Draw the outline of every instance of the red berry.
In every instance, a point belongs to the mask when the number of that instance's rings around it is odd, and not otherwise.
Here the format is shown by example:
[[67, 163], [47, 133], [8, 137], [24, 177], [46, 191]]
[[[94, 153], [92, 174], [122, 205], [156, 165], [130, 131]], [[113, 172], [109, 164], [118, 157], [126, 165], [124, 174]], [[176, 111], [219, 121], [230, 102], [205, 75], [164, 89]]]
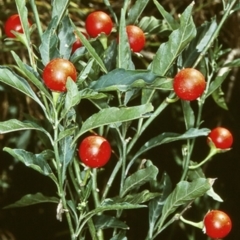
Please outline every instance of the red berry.
[[203, 221], [204, 223], [204, 228], [203, 230], [210, 238], [217, 239], [223, 238], [228, 235], [232, 228], [232, 223], [230, 217], [224, 212], [217, 210], [212, 210], [206, 214]]
[[98, 168], [104, 166], [109, 160], [111, 156], [111, 147], [108, 141], [104, 138], [100, 136], [88, 136], [80, 143], [78, 152], [80, 160], [87, 166], [91, 168]]
[[[10, 16], [5, 23], [4, 27], [5, 33], [9, 38], [15, 38], [15, 36], [12, 32], [12, 30], [17, 32], [19, 33], [23, 33], [23, 30], [20, 18], [18, 14], [13, 14], [15, 15]], [[32, 25], [30, 21], [29, 22], [29, 26], [31, 26]]]
[[208, 136], [214, 144], [216, 148], [222, 149], [226, 149], [231, 148], [231, 147], [233, 143], [233, 137], [231, 133], [228, 129], [221, 127], [216, 127], [216, 128], [212, 130]]
[[126, 25], [126, 30], [128, 37], [128, 39], [130, 47], [133, 52], [139, 52], [144, 48], [145, 44], [145, 36], [143, 31], [138, 26], [132, 25], [128, 25], [127, 27]]
[[49, 89], [53, 91], [62, 92], [66, 91], [66, 86], [67, 78], [70, 77], [74, 81], [76, 81], [77, 77], [77, 72], [73, 64], [69, 61], [65, 59], [57, 58], [52, 60], [47, 64], [43, 70], [43, 74], [42, 76], [45, 84]]
[[190, 101], [195, 100], [202, 95], [206, 87], [206, 82], [204, 77], [201, 72], [195, 69], [191, 68], [186, 68], [178, 72], [174, 78], [173, 83], [173, 88], [176, 94], [180, 99]]
[[87, 16], [87, 18], [85, 22], [85, 27], [87, 32], [90, 37], [95, 38], [100, 34], [103, 33], [107, 35], [109, 35], [111, 32], [113, 27], [113, 23], [109, 15], [104, 12], [100, 11], [96, 11], [91, 13]]

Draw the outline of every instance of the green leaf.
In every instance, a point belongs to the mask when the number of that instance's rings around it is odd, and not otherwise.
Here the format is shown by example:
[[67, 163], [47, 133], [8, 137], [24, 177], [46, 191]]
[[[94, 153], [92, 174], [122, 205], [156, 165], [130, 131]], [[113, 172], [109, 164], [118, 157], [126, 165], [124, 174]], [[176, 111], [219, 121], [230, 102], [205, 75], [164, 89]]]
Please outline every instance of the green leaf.
[[152, 238], [153, 234], [153, 229], [154, 231], [155, 224], [160, 215], [161, 215], [163, 207], [167, 198], [171, 192], [172, 188], [171, 185], [172, 187], [171, 181], [169, 177], [166, 173], [164, 173], [160, 182], [160, 183], [156, 181], [156, 184], [159, 189], [161, 196], [159, 196], [153, 199], [149, 202], [149, 237]]
[[116, 228], [125, 229], [129, 229], [129, 227], [123, 222], [116, 218], [117, 217], [102, 214], [100, 215], [98, 215], [94, 216], [93, 221], [94, 221], [94, 225], [98, 231], [100, 229]]
[[145, 33], [155, 34], [162, 33], [165, 31], [168, 31], [169, 29], [167, 25], [162, 22], [164, 21], [155, 18], [154, 16], [146, 16], [142, 18], [138, 25], [143, 31]]
[[71, 136], [67, 136], [60, 140], [59, 143], [60, 148], [59, 150], [60, 160], [63, 166], [62, 169], [62, 179], [65, 179], [66, 175], [66, 170], [68, 165], [73, 159], [75, 152], [75, 144], [74, 147], [72, 143], [73, 137]]
[[183, 205], [185, 205], [193, 201], [197, 198], [202, 196], [211, 188], [211, 184], [210, 184], [208, 179], [203, 178], [199, 178], [191, 182], [183, 181], [179, 182], [176, 187], [166, 200], [166, 201], [162, 210], [162, 214], [159, 225], [159, 229], [161, 229], [162, 225], [166, 219], [171, 213], [175, 212], [177, 208]]
[[28, 12], [26, 6], [26, 1], [18, 0], [15, 1], [16, 5], [20, 18], [21, 23], [23, 30], [24, 33], [26, 37], [28, 46], [30, 46], [30, 34], [29, 27], [28, 16]]
[[30, 152], [28, 152], [22, 149], [13, 149], [6, 147], [3, 150], [7, 152], [11, 155], [16, 159], [20, 161], [26, 165], [26, 166], [31, 168], [46, 176], [49, 176], [53, 181], [57, 183], [57, 180], [52, 170], [47, 161], [54, 157], [54, 153], [52, 151], [48, 150], [46, 150], [38, 154], [34, 154]]
[[218, 26], [215, 18], [210, 22], [206, 22], [200, 26], [197, 30], [197, 34], [195, 38], [191, 41], [188, 47], [183, 51], [182, 55], [182, 59], [183, 63], [182, 64], [178, 64], [182, 67], [186, 67], [185, 68], [193, 66], [194, 63], [205, 48], [206, 46], [209, 42], [216, 30]]
[[151, 165], [147, 167], [139, 170], [128, 177], [126, 179], [124, 182], [124, 184], [121, 191], [120, 196], [121, 197], [125, 196], [128, 192], [141, 186], [147, 182], [151, 181], [151, 180], [155, 179], [158, 173], [158, 168], [153, 165]]
[[170, 29], [174, 30], [174, 29], [178, 28], [179, 25], [177, 21], [173, 18], [171, 14], [170, 14], [166, 11], [165, 10], [160, 4], [157, 0], [153, 0], [154, 3], [161, 14], [168, 25]]
[[63, 17], [64, 16], [70, 2], [69, 0], [52, 0], [52, 18], [58, 17], [56, 18], [60, 19], [57, 21], [61, 22], [60, 21]]
[[[206, 178], [204, 173], [201, 167], [199, 167], [195, 169], [189, 169], [188, 172], [188, 179], [191, 181], [195, 180], [199, 178]], [[190, 162], [191, 167], [192, 165], [196, 165], [199, 163], [191, 161]]]
[[76, 39], [74, 34], [74, 30], [68, 15], [64, 16], [61, 22], [60, 29], [58, 34], [59, 42], [59, 50], [61, 57], [65, 59], [69, 59], [71, 55], [72, 49], [72, 45], [75, 41]]
[[122, 231], [124, 230], [121, 231], [116, 235], [109, 240], [127, 240], [126, 233], [126, 231]]
[[230, 68], [236, 67], [240, 67], [240, 59], [238, 59], [240, 58], [236, 59], [232, 61], [225, 64], [224, 63], [224, 67], [232, 67]]
[[129, 164], [130, 166], [136, 158], [145, 152], [146, 152], [153, 148], [163, 144], [169, 143], [175, 141], [190, 139], [202, 136], [206, 136], [209, 134], [210, 130], [206, 128], [198, 129], [192, 128], [183, 134], [171, 133], [163, 133], [151, 139], [145, 143], [135, 155], [134, 157]]
[[195, 124], [195, 116], [194, 112], [191, 107], [191, 103], [188, 101], [181, 101], [182, 103], [182, 108], [184, 116], [184, 117], [186, 128], [187, 129], [193, 128]]
[[2, 82], [14, 88], [23, 93], [35, 101], [39, 104], [44, 111], [45, 109], [45, 107], [39, 99], [35, 93], [32, 89], [28, 82], [23, 78], [19, 76], [8, 68], [6, 67], [0, 66], [0, 82]]
[[222, 74], [217, 76], [214, 80], [215, 81], [212, 81], [210, 85], [206, 95], [207, 97], [209, 96], [221, 86], [223, 82], [226, 78], [230, 71], [230, 69], [227, 69], [227, 70], [222, 73]]
[[125, 12], [126, 14], [125, 9], [121, 9], [121, 14], [119, 30], [118, 43], [118, 56], [117, 60], [118, 62], [117, 64], [118, 68], [131, 69], [135, 69], [135, 67], [132, 61], [132, 55], [129, 43], [128, 38], [126, 31]]
[[51, 101], [52, 101], [52, 98], [48, 91], [44, 85], [42, 81], [40, 76], [39, 76], [38, 72], [34, 71], [34, 69], [30, 67], [30, 66], [23, 63], [16, 53], [12, 51], [13, 52], [11, 52], [17, 64], [21, 70], [27, 78], [30, 81], [42, 92], [43, 92], [46, 97]]
[[228, 110], [228, 107], [225, 100], [224, 96], [224, 92], [222, 90], [220, 86], [219, 88], [215, 90], [212, 94], [212, 96], [214, 100], [217, 105], [225, 110]]
[[78, 90], [78, 88], [76, 84], [72, 79], [68, 79], [66, 85], [67, 91], [65, 99], [65, 103], [64, 108], [62, 112], [62, 116], [60, 117], [64, 118], [66, 115], [70, 110], [70, 109], [79, 104], [81, 99], [81, 95]]
[[112, 107], [100, 110], [98, 113], [94, 114], [90, 117], [83, 123], [81, 128], [79, 132], [74, 140], [74, 142], [83, 134], [88, 131], [96, 128], [101, 126], [113, 124], [120, 123], [133, 120], [136, 119], [143, 118], [145, 114], [149, 113], [149, 112], [153, 111], [153, 106], [149, 103], [150, 104], [140, 105], [141, 106], [128, 107], [120, 108]]
[[144, 1], [142, 0], [137, 0], [137, 2], [136, 0], [134, 4], [130, 9], [128, 15], [127, 21], [127, 25], [134, 24], [136, 25], [138, 21], [138, 20], [145, 8], [149, 2], [149, 0]]
[[134, 87], [144, 87], [148, 84], [150, 84], [154, 82], [154, 81], [157, 77], [157, 75], [148, 70], [131, 70], [119, 69], [115, 69], [107, 74], [102, 76], [96, 81], [92, 82], [89, 87], [90, 88], [99, 91], [111, 91], [116, 90], [123, 91], [127, 91], [133, 88]]
[[12, 120], [3, 121], [5, 122], [0, 122], [0, 134], [5, 134], [11, 132], [23, 130], [35, 130], [44, 132], [47, 136], [50, 136], [48, 132], [43, 128], [37, 124], [33, 122], [28, 121], [22, 122], [18, 120], [14, 119], [10, 119]]
[[58, 48], [59, 40], [56, 34], [56, 30], [58, 22], [58, 16], [54, 17], [48, 25], [48, 27], [46, 30], [43, 34], [41, 40], [41, 44], [39, 48], [40, 53], [42, 61], [43, 64], [45, 65], [51, 61], [52, 59], [60, 57], [60, 54]]
[[75, 34], [78, 36], [85, 47], [87, 49], [89, 53], [101, 68], [103, 72], [107, 73], [107, 71], [106, 67], [103, 62], [102, 60], [90, 43], [82, 33], [78, 30], [76, 26], [73, 25], [73, 22], [72, 25], [74, 29]]
[[147, 202], [154, 198], [158, 197], [161, 194], [159, 193], [148, 192], [150, 191], [148, 190], [141, 191], [143, 192], [133, 194], [129, 194], [124, 197], [116, 197], [112, 199], [116, 202], [127, 202], [133, 204], [139, 204]]
[[37, 204], [44, 203], [58, 203], [59, 201], [60, 200], [56, 197], [51, 197], [45, 196], [41, 193], [38, 193], [34, 194], [28, 194], [24, 196], [19, 200], [14, 203], [9, 205], [3, 208], [6, 209], [19, 207], [23, 207]]
[[184, 49], [196, 35], [196, 29], [191, 15], [192, 13], [193, 4], [191, 4], [184, 12], [181, 16], [180, 19], [180, 27], [176, 30], [173, 31], [169, 37], [169, 41], [160, 45], [160, 47], [157, 52], [154, 58], [152, 63], [151, 68], [153, 72], [161, 76], [164, 76], [168, 71], [174, 62], [177, 57]]

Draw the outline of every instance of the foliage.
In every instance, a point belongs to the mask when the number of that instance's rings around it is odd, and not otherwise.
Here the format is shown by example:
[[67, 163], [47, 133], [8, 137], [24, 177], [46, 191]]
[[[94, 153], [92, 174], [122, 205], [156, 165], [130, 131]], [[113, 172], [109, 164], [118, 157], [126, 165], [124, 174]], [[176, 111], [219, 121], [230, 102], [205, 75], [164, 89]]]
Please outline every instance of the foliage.
[[[46, 27], [42, 28], [35, 1], [30, 1], [30, 6], [26, 5], [26, 1], [16, 0], [16, 7], [21, 20], [24, 33], [15, 32], [16, 39], [8, 39], [8, 41], [18, 41], [27, 49], [28, 59], [23, 59], [12, 49], [11, 53], [15, 62], [14, 66], [0, 65], [0, 82], [19, 91], [37, 104], [37, 111], [41, 112], [42, 119], [37, 119], [32, 116], [25, 115], [23, 119], [10, 119], [0, 122], [0, 134], [14, 133], [20, 131], [33, 131], [37, 133], [39, 147], [35, 152], [22, 148], [12, 148], [6, 145], [3, 149], [17, 161], [45, 176], [55, 183], [56, 192], [49, 196], [39, 193], [25, 195], [18, 201], [10, 204], [5, 208], [21, 207], [48, 202], [54, 204], [57, 211], [57, 220], [67, 219], [71, 239], [87, 239], [90, 233], [92, 239], [104, 240], [104, 233], [110, 229], [112, 240], [128, 239], [128, 223], [124, 221], [124, 214], [128, 214], [129, 210], [138, 211], [143, 208], [148, 210], [148, 230], [145, 234], [145, 240], [154, 239], [188, 210], [190, 205], [206, 196], [219, 201], [223, 200], [213, 191], [213, 180], [205, 175], [202, 165], [192, 161], [192, 154], [197, 145], [197, 139], [206, 138], [211, 130], [202, 126], [203, 107], [211, 96], [219, 106], [226, 109], [226, 104], [222, 95], [221, 86], [232, 67], [239, 66], [239, 59], [225, 66], [220, 60], [223, 54], [217, 40], [220, 31], [227, 18], [238, 9], [237, 0], [232, 0], [223, 4], [223, 17], [218, 24], [215, 18], [196, 27], [193, 19], [194, 3], [189, 4], [178, 18], [172, 15], [157, 1], [153, 1], [161, 19], [146, 15], [144, 11], [150, 1], [139, 0], [130, 6], [130, 1], [124, 1], [120, 13], [115, 13], [108, 1], [104, 1], [115, 22], [115, 30], [108, 36], [101, 34], [96, 38], [87, 39], [71, 17], [68, 11], [72, 3], [65, 0], [53, 0], [51, 4], [51, 18]], [[111, 143], [112, 151], [111, 161], [103, 168], [88, 168], [79, 161], [77, 151], [79, 142], [87, 135], [101, 135]], [[184, 67], [198, 68], [206, 76], [206, 91], [194, 102], [179, 100], [173, 89], [173, 79], [177, 72]], [[67, 92], [52, 92], [46, 87], [42, 78], [43, 68], [54, 58], [63, 58], [73, 62], [79, 74], [76, 82], [68, 78], [66, 82]], [[171, 164], [177, 164], [180, 158], [179, 179], [175, 184], [168, 173], [160, 170], [149, 156], [151, 150], [165, 144], [179, 144], [182, 155], [174, 156], [177, 160]], [[144, 32], [147, 39], [156, 36], [164, 36], [162, 42], [155, 52], [151, 60], [146, 60], [143, 52], [133, 53], [129, 45], [126, 26], [130, 24], [138, 25]], [[185, 129], [179, 132], [156, 129], [155, 136], [145, 139], [144, 135], [155, 120], [162, 116], [167, 108], [175, 110], [179, 101]], [[84, 45], [71, 54], [76, 35]], [[210, 153], [202, 162], [204, 163], [220, 151], [211, 150], [216, 146], [210, 146]], [[35, 22], [29, 29], [28, 15], [31, 10], [34, 16]], [[87, 101], [95, 109], [92, 113], [82, 108]], [[41, 42], [31, 40], [37, 31]], [[104, 184], [99, 180], [104, 174], [105, 180]], [[145, 67], [138, 68], [138, 61]], [[226, 71], [222, 71], [223, 67], [227, 67]], [[151, 47], [145, 45], [145, 50]], [[213, 50], [212, 45], [216, 46]]]

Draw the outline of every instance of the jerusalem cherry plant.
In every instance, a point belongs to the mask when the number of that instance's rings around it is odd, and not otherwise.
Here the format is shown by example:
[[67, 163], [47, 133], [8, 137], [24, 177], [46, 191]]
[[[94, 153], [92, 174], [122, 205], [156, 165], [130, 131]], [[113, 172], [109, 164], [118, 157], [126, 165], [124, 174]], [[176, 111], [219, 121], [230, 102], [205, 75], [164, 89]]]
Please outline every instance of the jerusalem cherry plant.
[[[184, 213], [198, 207], [195, 202], [207, 197], [222, 202], [221, 198], [213, 189], [214, 178], [204, 174], [203, 166], [218, 153], [222, 153], [231, 149], [233, 138], [230, 130], [226, 130], [226, 139], [216, 136], [225, 130], [224, 126], [213, 133], [207, 126], [202, 127], [204, 105], [213, 94], [218, 107], [225, 107], [222, 95], [218, 93], [231, 68], [238, 66], [239, 60], [224, 66], [220, 60], [225, 56], [217, 40], [222, 27], [230, 15], [235, 13], [239, 7], [236, 0], [224, 2], [222, 19], [213, 18], [199, 26], [194, 23], [193, 14], [195, 3], [189, 4], [177, 19], [157, 1], [139, 0], [132, 4], [126, 0], [119, 11], [106, 1], [104, 11], [97, 9], [84, 14], [85, 29], [80, 28], [73, 20], [69, 0], [52, 0], [51, 18], [46, 25], [41, 24], [37, 6], [33, 0], [27, 9], [26, 1], [15, 0], [20, 27], [16, 27], [16, 20], [11, 18], [6, 22], [5, 35], [8, 41], [20, 41], [28, 53], [28, 61], [21, 59], [14, 51], [10, 51], [16, 63], [14, 67], [0, 66], [0, 81], [19, 91], [37, 104], [44, 117], [40, 119], [32, 115], [24, 114], [24, 120], [10, 119], [0, 122], [0, 133], [5, 134], [13, 132], [30, 130], [37, 133], [39, 149], [35, 152], [5, 146], [2, 150], [7, 152], [16, 160], [49, 178], [57, 186], [51, 197], [39, 192], [25, 195], [15, 203], [11, 203], [4, 208], [23, 207], [39, 203], [50, 202], [56, 210], [56, 220], [67, 222], [69, 235], [65, 239], [110, 239], [114, 240], [127, 239], [132, 230], [128, 224], [128, 213], [135, 211], [140, 214], [144, 209], [146, 231], [143, 239], [150, 240], [166, 233], [173, 223], [182, 221], [188, 224], [190, 220], [183, 220]], [[173, 177], [159, 161], [166, 156], [151, 157], [151, 152], [155, 149], [160, 149], [163, 144], [167, 146], [168, 156], [172, 154], [172, 159], [168, 159], [178, 170], [172, 182]], [[164, 114], [172, 111], [181, 115], [181, 120], [173, 118], [171, 131], [156, 126], [152, 135], [146, 134], [156, 121], [171, 117]], [[210, 153], [205, 159], [193, 159], [198, 138], [204, 138]], [[209, 237], [214, 236], [215, 227], [208, 228], [210, 221], [206, 210], [202, 215], [201, 228]], [[146, 56], [146, 52], [151, 52], [150, 39], [163, 36], [163, 40], [150, 59]], [[149, 4], [153, 4], [161, 18], [148, 15], [146, 8]], [[224, 227], [224, 233], [230, 233], [231, 226]], [[178, 132], [174, 127], [176, 123], [181, 125]], [[73, 49], [76, 39], [81, 43]], [[40, 42], [32, 37], [38, 34]], [[227, 224], [232, 221], [228, 216]], [[29, 19], [30, 13], [35, 18]], [[186, 239], [189, 234], [183, 233]], [[228, 235], [220, 233], [220, 237]]]

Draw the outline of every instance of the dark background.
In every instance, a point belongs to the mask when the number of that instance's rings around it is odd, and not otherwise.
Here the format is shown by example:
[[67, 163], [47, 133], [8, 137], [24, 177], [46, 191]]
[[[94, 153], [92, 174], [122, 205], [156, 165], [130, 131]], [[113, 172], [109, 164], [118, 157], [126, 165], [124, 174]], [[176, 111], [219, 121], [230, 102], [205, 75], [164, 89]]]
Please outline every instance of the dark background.
[[[204, 170], [207, 177], [217, 178], [213, 188], [223, 198], [224, 202], [217, 206], [214, 201], [208, 198], [203, 198], [186, 213], [187, 218], [200, 221], [206, 210], [216, 207], [228, 213], [231, 217], [233, 224], [233, 230], [226, 239], [238, 240], [240, 236], [239, 204], [240, 200], [240, 158], [240, 131], [239, 124], [240, 120], [239, 107], [240, 85], [240, 69], [234, 69], [223, 84], [223, 89], [229, 110], [224, 110], [216, 105], [212, 99], [208, 100], [204, 108], [203, 117], [204, 121], [203, 126], [211, 129], [219, 125], [226, 127], [233, 133], [234, 143], [231, 151], [215, 156], [212, 161], [205, 165]], [[60, 222], [56, 220], [56, 204], [40, 204], [34, 206], [23, 208], [0, 210], [0, 239], [33, 240], [68, 239], [66, 221]], [[5, 206], [19, 199], [26, 194], [40, 192], [48, 196], [55, 195], [56, 189], [52, 182], [45, 177], [17, 162], [6, 153], [1, 150], [0, 155], [0, 205], [1, 209]], [[22, 120], [25, 113], [30, 114], [41, 119], [43, 115], [34, 103], [18, 92], [0, 83], [0, 121], [15, 118]], [[4, 1], [0, 0], [0, 7], [1, 11], [0, 22], [2, 32], [0, 46], [1, 57], [0, 64], [14, 64], [9, 50], [15, 50], [23, 60], [27, 57], [25, 51], [19, 42], [4, 42], [3, 25], [8, 16], [16, 12], [15, 1], [9, 0]], [[159, 148], [153, 149], [148, 157], [159, 167], [160, 172], [167, 171], [174, 185], [179, 179], [179, 169], [173, 159], [171, 149], [180, 149], [182, 144], [169, 144]], [[224, 48], [240, 49], [240, 13], [235, 13], [227, 22], [221, 32], [219, 39]], [[24, 132], [0, 136], [0, 150], [5, 146], [23, 148], [33, 151], [38, 148], [36, 136], [32, 133]], [[181, 120], [179, 116], [179, 126], [176, 121], [177, 108], [164, 111], [160, 118], [155, 121], [139, 143], [145, 139], [154, 136], [156, 129], [167, 131], [181, 131]], [[197, 26], [216, 15], [218, 20], [221, 19], [222, 10], [221, 3], [210, 1], [196, 1], [193, 17]], [[127, 221], [130, 227], [128, 237], [133, 240], [142, 239], [147, 229], [148, 218], [146, 210], [129, 211]], [[204, 240], [208, 238], [200, 231], [176, 222], [173, 227], [165, 230], [157, 239], [188, 239], [187, 234], [193, 234], [194, 239]], [[81, 27], [86, 13], [94, 9], [104, 9], [104, 4], [98, 1], [91, 1], [93, 8], [89, 6], [88, 1], [74, 1], [70, 6], [70, 12], [74, 21]], [[183, 11], [191, 1], [167, 0], [160, 3], [175, 16]], [[46, 26], [50, 15], [50, 1], [40, 1], [38, 5], [43, 26]], [[208, 151], [204, 139], [200, 139], [194, 150], [193, 157], [198, 160], [204, 158]], [[158, 35], [148, 38], [146, 52], [150, 54], [159, 41]], [[144, 13], [161, 18], [155, 7], [150, 4]], [[122, 3], [118, 1], [111, 1], [115, 10], [119, 11]], [[82, 107], [89, 109], [88, 103], [83, 103]], [[39, 40], [36, 35], [34, 40], [36, 44]]]

